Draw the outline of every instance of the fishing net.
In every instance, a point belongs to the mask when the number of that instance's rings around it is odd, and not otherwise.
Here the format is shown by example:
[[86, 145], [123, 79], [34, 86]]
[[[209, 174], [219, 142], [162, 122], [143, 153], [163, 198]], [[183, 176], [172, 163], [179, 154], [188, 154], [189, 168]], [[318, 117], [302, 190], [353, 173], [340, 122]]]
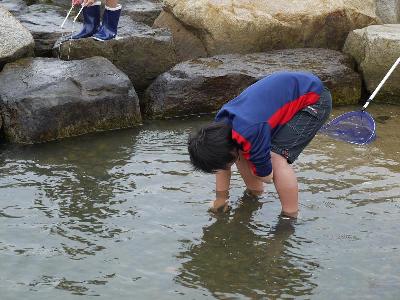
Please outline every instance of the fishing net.
[[369, 143], [373, 141], [376, 137], [376, 127], [375, 122], [371, 115], [367, 112], [363, 111], [353, 111], [344, 114], [336, 118], [322, 127], [320, 130], [321, 133], [329, 136], [335, 139], [345, 141], [351, 143], [360, 145], [364, 145]]

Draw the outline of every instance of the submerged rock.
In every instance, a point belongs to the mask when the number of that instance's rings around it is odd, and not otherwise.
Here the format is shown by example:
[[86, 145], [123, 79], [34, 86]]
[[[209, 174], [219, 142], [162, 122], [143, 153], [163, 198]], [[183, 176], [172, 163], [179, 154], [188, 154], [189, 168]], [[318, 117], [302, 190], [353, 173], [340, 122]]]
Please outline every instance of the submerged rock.
[[133, 126], [141, 122], [141, 118], [138, 98], [128, 77], [106, 59], [101, 57], [95, 57], [90, 59], [71, 61], [62, 61], [52, 58], [27, 58], [6, 65], [0, 76], [0, 108], [5, 136], [8, 141], [16, 143], [35, 143], [53, 140], [103, 130], [108, 130]]
[[[375, 89], [400, 55], [400, 24], [389, 24], [385, 25], [378, 25], [356, 30], [349, 34], [346, 43], [344, 47], [344, 51], [354, 57], [358, 64], [360, 72], [362, 73], [368, 92], [371, 94]], [[375, 99], [378, 101], [400, 104], [400, 67], [399, 65], [377, 95]]]
[[350, 0], [346, 1], [340, 0], [299, 0], [295, 1], [277, 0], [273, 1], [257, 0], [165, 0], [166, 11], [171, 14], [202, 41], [208, 53], [212, 55], [230, 53], [250, 53], [276, 49], [307, 47], [316, 47], [336, 49], [341, 49], [348, 33], [352, 30], [381, 22], [375, 12], [375, 0]]
[[5, 63], [15, 60], [22, 57], [29, 56], [33, 55], [34, 44], [34, 40], [30, 32], [13, 16], [7, 10], [0, 6], [0, 35], [1, 39], [0, 48], [0, 70]]
[[128, 75], [137, 90], [143, 90], [159, 75], [175, 65], [177, 59], [171, 34], [165, 30], [159, 29], [153, 29], [146, 25], [132, 21], [128, 16], [121, 17], [120, 24], [118, 31], [118, 38], [110, 41], [102, 42], [97, 41], [91, 38], [63, 42], [59, 48], [60, 40], [54, 48], [54, 52], [62, 58], [79, 59], [95, 56], [101, 56], [105, 57], [115, 64], [121, 70]]
[[0, 0], [0, 6], [4, 7], [7, 10], [14, 15], [18, 15], [19, 14], [25, 10], [27, 6], [24, 0]]
[[[22, 14], [17, 17], [21, 22], [33, 35], [35, 42], [35, 56], [52, 56], [52, 50], [55, 43], [63, 34], [66, 35], [70, 34], [73, 27], [72, 21], [72, 17], [65, 23], [64, 30], [60, 26], [65, 18], [64, 9], [51, 5], [38, 4], [27, 7], [29, 8]], [[74, 28], [81, 28], [81, 24], [77, 22]]]
[[196, 59], [181, 63], [169, 71], [158, 77], [148, 89], [145, 96], [145, 112], [147, 117], [154, 118], [160, 118], [192, 114], [209, 113], [217, 110], [225, 103], [236, 96], [244, 89], [263, 77], [277, 71], [285, 70], [302, 71], [309, 71], [319, 76], [332, 93], [334, 104], [356, 104], [361, 98], [361, 78], [352, 68], [352, 64], [349, 59], [338, 51], [323, 49], [294, 49], [292, 50], [277, 50], [269, 52], [243, 55], [236, 54], [232, 55], [224, 55], [207, 58]]
[[140, 22], [152, 26], [155, 20], [162, 11], [162, 5], [161, 1], [153, 0], [134, 0], [136, 1], [128, 0], [124, 0], [119, 2], [123, 5], [122, 13], [131, 17], [133, 21]]

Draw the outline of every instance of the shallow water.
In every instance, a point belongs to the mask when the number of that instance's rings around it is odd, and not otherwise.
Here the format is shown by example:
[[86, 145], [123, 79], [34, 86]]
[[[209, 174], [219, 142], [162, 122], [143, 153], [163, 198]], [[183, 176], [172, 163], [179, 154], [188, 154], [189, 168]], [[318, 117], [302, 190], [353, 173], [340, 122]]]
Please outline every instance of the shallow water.
[[[259, 201], [243, 196], [244, 186], [236, 173], [233, 178], [231, 196], [232, 210], [229, 215], [216, 216], [207, 213], [208, 202], [213, 198], [213, 176], [191, 172], [185, 144], [189, 130], [205, 122], [210, 118], [197, 118], [192, 120], [154, 122], [139, 128], [84, 136], [41, 145], [0, 147], [0, 299], [85, 299], [92, 295], [102, 299], [299, 299], [397, 299], [400, 291], [400, 222], [400, 146], [399, 107], [371, 105], [369, 110], [377, 121], [377, 140], [368, 147], [361, 147], [317, 136], [294, 166], [298, 174], [301, 192], [301, 215], [297, 222], [279, 219], [280, 205], [272, 185]], [[335, 111], [335, 115], [354, 109], [347, 107]]]

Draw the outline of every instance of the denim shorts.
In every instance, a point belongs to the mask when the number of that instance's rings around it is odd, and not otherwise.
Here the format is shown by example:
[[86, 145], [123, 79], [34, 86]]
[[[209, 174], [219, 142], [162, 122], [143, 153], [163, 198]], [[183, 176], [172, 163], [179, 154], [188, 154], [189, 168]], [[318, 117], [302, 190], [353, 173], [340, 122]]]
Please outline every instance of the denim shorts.
[[324, 86], [324, 90], [320, 97], [319, 101], [315, 104], [308, 106], [297, 112], [291, 120], [275, 132], [272, 138], [271, 145], [271, 151], [281, 155], [286, 158], [289, 164], [292, 164], [298, 157], [304, 149], [311, 141], [319, 130], [327, 120], [332, 110], [332, 100], [331, 95], [328, 89]]

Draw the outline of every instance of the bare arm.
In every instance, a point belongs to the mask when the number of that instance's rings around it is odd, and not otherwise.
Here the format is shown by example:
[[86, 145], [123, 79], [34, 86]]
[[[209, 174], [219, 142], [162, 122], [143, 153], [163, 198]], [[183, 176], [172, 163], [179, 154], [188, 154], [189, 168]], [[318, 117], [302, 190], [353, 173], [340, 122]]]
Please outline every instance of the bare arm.
[[231, 171], [230, 169], [228, 170], [221, 170], [216, 173], [216, 200], [211, 203], [211, 210], [216, 212], [219, 209], [223, 207], [225, 212], [225, 209], [228, 209], [227, 205], [227, 201], [229, 198], [229, 190], [231, 175]]

